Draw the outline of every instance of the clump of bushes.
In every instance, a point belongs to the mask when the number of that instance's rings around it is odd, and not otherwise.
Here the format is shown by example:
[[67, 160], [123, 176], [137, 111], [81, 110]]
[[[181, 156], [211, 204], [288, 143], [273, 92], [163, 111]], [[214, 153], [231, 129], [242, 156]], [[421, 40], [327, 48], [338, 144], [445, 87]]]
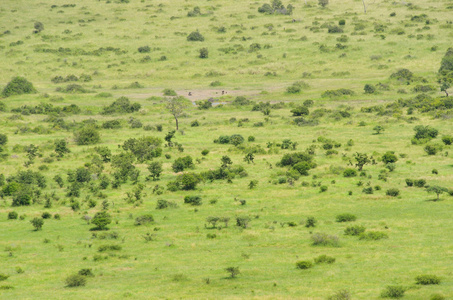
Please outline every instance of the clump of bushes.
[[386, 191], [386, 195], [393, 197], [395, 197], [399, 196], [400, 192], [399, 189], [395, 188], [391, 188]]
[[98, 131], [93, 127], [92, 126], [88, 126], [74, 132], [74, 138], [77, 145], [89, 145], [98, 143], [100, 140], [100, 135]]
[[232, 144], [236, 146], [237, 146], [243, 143], [245, 140], [243, 136], [238, 134], [234, 134], [230, 136], [220, 136], [218, 139], [214, 140], [214, 143], [225, 144]]
[[67, 277], [65, 281], [67, 287], [76, 287], [85, 286], [87, 281], [85, 276], [77, 274], [75, 274]]
[[404, 287], [400, 286], [387, 286], [385, 290], [381, 293], [381, 297], [386, 298], [401, 298], [403, 297], [406, 290]]
[[33, 86], [33, 84], [23, 77], [17, 76], [12, 79], [6, 86], [2, 91], [2, 95], [3, 97], [7, 97], [15, 95], [28, 94], [36, 93], [37, 91]]
[[202, 204], [202, 198], [199, 196], [185, 196], [184, 199], [184, 203], [193, 205], [194, 206], [198, 206]]
[[271, 4], [264, 4], [260, 7], [258, 8], [258, 12], [261, 13], [270, 15], [275, 14], [287, 15], [291, 15], [293, 11], [294, 7], [290, 4], [289, 4], [285, 7], [282, 3], [281, 1], [272, 1]]
[[128, 98], [123, 96], [119, 98], [110, 105], [106, 107], [103, 108], [102, 114], [106, 115], [118, 113], [118, 114], [131, 113], [135, 112], [140, 110], [141, 106], [139, 103], [131, 103], [129, 99]]
[[343, 171], [343, 176], [346, 177], [356, 177], [357, 175], [357, 171], [355, 169], [351, 168], [348, 168]]
[[332, 90], [328, 90], [322, 93], [321, 96], [321, 97], [326, 98], [331, 98], [347, 96], [351, 96], [355, 94], [353, 90], [348, 89], [340, 88], [342, 89]]
[[191, 32], [187, 37], [187, 41], [204, 41], [204, 38], [202, 34], [197, 30], [198, 31]]
[[296, 94], [300, 93], [303, 89], [305, 89], [309, 88], [309, 86], [306, 82], [300, 81], [296, 81], [298, 82], [294, 82], [291, 86], [287, 87], [286, 92], [290, 94]]
[[333, 257], [325, 255], [321, 255], [315, 258], [314, 259], [315, 264], [320, 264], [325, 263], [330, 264], [334, 263], [336, 259]]
[[365, 232], [366, 228], [364, 226], [360, 225], [355, 225], [353, 226], [349, 226], [344, 230], [344, 234], [347, 235], [354, 236], [358, 236]]

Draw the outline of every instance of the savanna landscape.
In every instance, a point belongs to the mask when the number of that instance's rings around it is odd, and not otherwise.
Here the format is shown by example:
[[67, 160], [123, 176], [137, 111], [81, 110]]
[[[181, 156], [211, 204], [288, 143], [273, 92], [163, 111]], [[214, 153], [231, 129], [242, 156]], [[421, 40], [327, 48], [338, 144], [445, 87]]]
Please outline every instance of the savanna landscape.
[[55, 0], [48, 1], [10, 0], [0, 3], [0, 291], [0, 299], [388, 299], [453, 300], [453, 146], [453, 0], [412, 1], [324, 0], [261, 0], [257, 1]]

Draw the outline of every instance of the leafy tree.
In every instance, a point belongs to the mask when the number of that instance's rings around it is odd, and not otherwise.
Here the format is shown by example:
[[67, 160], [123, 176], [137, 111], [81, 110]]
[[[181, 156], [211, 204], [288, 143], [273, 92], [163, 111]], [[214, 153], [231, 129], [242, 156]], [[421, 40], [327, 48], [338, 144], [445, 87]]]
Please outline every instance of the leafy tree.
[[365, 84], [364, 89], [365, 94], [374, 94], [376, 91], [376, 87], [372, 85], [368, 84]]
[[37, 92], [35, 88], [34, 89], [33, 84], [26, 79], [18, 76], [19, 77], [14, 77], [6, 86], [3, 90], [2, 92], [2, 96], [4, 97], [8, 97], [13, 95], [30, 94], [35, 93]]
[[229, 267], [224, 270], [229, 273], [231, 277], [231, 278], [235, 278], [236, 276], [240, 274], [240, 272], [239, 267]]
[[41, 218], [36, 217], [29, 222], [34, 226], [36, 231], [37, 231], [41, 230], [44, 223], [44, 220]]
[[128, 177], [132, 175], [135, 170], [135, 166], [133, 164], [135, 160], [134, 156], [130, 153], [126, 153], [124, 152], [117, 155], [113, 155], [111, 163], [112, 167], [116, 169], [116, 171], [114, 175], [116, 179], [122, 181], [126, 181]]
[[155, 181], [160, 179], [159, 178], [162, 172], [163, 172], [162, 163], [158, 162], [152, 162], [148, 165], [148, 169], [150, 173], [150, 177]]
[[429, 193], [435, 193], [437, 196], [437, 200], [435, 201], [438, 201], [441, 194], [445, 192], [448, 192], [448, 190], [447, 188], [435, 185], [431, 186], [430, 186], [425, 190]]
[[229, 156], [222, 156], [221, 161], [221, 168], [226, 168], [233, 163]]
[[422, 139], [429, 140], [437, 137], [438, 133], [438, 130], [429, 126], [430, 125], [425, 126], [421, 125], [418, 125], [414, 127], [415, 134], [414, 139], [419, 140], [424, 140]]
[[33, 197], [33, 190], [29, 187], [26, 185], [19, 185], [20, 189], [16, 192], [13, 194], [12, 205], [13, 206], [26, 206], [31, 205]]
[[174, 172], [181, 172], [189, 168], [193, 168], [194, 164], [193, 165], [192, 157], [188, 156], [180, 158], [179, 158], [175, 160], [176, 161], [172, 164], [172, 168]]
[[91, 223], [97, 226], [97, 227], [93, 228], [96, 230], [108, 230], [107, 225], [108, 225], [112, 222], [110, 214], [109, 214], [105, 211], [100, 211], [102, 212], [97, 212], [91, 221]]
[[70, 153], [70, 151], [67, 147], [67, 143], [65, 139], [58, 139], [54, 141], [55, 149], [56, 154], [57, 152], [58, 157], [63, 157], [65, 153]]
[[356, 152], [353, 156], [356, 162], [355, 166], [357, 167], [359, 171], [362, 171], [364, 165], [365, 165], [371, 162], [371, 161], [367, 154], [363, 153]]
[[172, 139], [174, 138], [176, 130], [172, 130], [170, 131], [166, 134], [165, 138], [164, 138], [167, 143], [168, 148], [169, 147], [173, 147], [173, 144]]
[[110, 162], [112, 154], [110, 149], [106, 146], [102, 146], [100, 147], [95, 147], [94, 150], [100, 155], [103, 162]]
[[129, 151], [136, 157], [139, 162], [143, 162], [149, 160], [156, 157], [160, 157], [162, 153], [162, 149], [161, 147], [162, 141], [160, 138], [149, 136], [145, 137], [139, 138], [131, 138], [124, 142], [122, 146], [123, 150]]
[[177, 97], [171, 98], [166, 98], [166, 109], [172, 114], [175, 119], [176, 125], [176, 130], [179, 130], [178, 118], [184, 114], [185, 110], [189, 107], [190, 107], [191, 103], [189, 100], [181, 96]]
[[376, 133], [377, 135], [381, 133], [381, 132], [385, 130], [385, 128], [383, 126], [379, 125], [376, 126], [372, 129], [377, 132]]
[[254, 158], [255, 158], [253, 153], [251, 152], [250, 152], [246, 154], [244, 158], [244, 161], [248, 163], [254, 163]]

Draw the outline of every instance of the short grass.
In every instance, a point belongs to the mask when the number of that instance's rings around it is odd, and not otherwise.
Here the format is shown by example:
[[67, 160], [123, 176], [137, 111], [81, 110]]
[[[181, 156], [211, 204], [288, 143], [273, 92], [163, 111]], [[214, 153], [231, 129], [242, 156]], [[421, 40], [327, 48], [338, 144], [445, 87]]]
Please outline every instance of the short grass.
[[[292, 16], [270, 16], [259, 14], [257, 8], [267, 2], [221, 1], [135, 1], [78, 1], [73, 8], [66, 0], [47, 3], [22, 0], [3, 3], [0, 8], [0, 32], [0, 51], [5, 58], [1, 63], [0, 86], [5, 86], [13, 76], [20, 75], [32, 81], [40, 93], [0, 99], [7, 105], [7, 111], [1, 113], [0, 131], [8, 136], [7, 159], [0, 163], [0, 172], [7, 177], [25, 169], [26, 153], [17, 146], [38, 145], [42, 154], [29, 169], [45, 174], [48, 185], [39, 202], [27, 207], [11, 207], [11, 196], [4, 196], [0, 204], [0, 273], [11, 276], [0, 285], [14, 288], [0, 290], [1, 299], [120, 299], [127, 297], [141, 299], [169, 298], [210, 299], [324, 299], [342, 289], [349, 290], [353, 299], [378, 299], [386, 285], [406, 286], [406, 299], [428, 299], [437, 292], [452, 298], [451, 250], [452, 202], [449, 193], [441, 194], [441, 202], [422, 188], [406, 187], [405, 178], [424, 179], [430, 184], [453, 188], [451, 146], [446, 146], [438, 155], [428, 156], [421, 145], [411, 145], [415, 125], [429, 125], [439, 130], [439, 136], [452, 134], [451, 111], [415, 112], [409, 116], [406, 107], [393, 108], [381, 116], [360, 111], [362, 107], [387, 104], [414, 97], [413, 86], [390, 80], [389, 76], [400, 68], [408, 68], [437, 89], [430, 96], [439, 97], [435, 76], [446, 49], [451, 46], [450, 1], [404, 4], [397, 2], [368, 3], [368, 12], [364, 15], [361, 1], [338, 1], [321, 10], [314, 1], [291, 1], [296, 8]], [[164, 171], [159, 181], [144, 181], [148, 173], [145, 163], [135, 165], [141, 170], [140, 183], [145, 185], [142, 205], [134, 206], [125, 202], [126, 194], [136, 187], [129, 182], [116, 189], [105, 189], [106, 199], [97, 198], [85, 187], [78, 199], [82, 209], [73, 211], [66, 193], [66, 173], [91, 161], [95, 146], [108, 146], [115, 155], [123, 151], [118, 147], [127, 139], [151, 135], [163, 139], [166, 133], [174, 128], [174, 120], [164, 107], [162, 93], [165, 88], [171, 88], [192, 100], [214, 99], [222, 104], [207, 110], [188, 108], [174, 140], [184, 146], [184, 152], [166, 147], [162, 153], [171, 155], [171, 159], [160, 157], [155, 160], [163, 163]], [[68, 123], [94, 119], [99, 124], [106, 120], [122, 119], [123, 129], [101, 130], [101, 142], [93, 146], [76, 146], [72, 130], [52, 129], [46, 115], [25, 115], [11, 112], [12, 108], [48, 102], [55, 106], [77, 104], [82, 110], [82, 114], [61, 116]], [[221, 156], [229, 155], [235, 165], [245, 166], [248, 177], [201, 183], [195, 191], [153, 194], [152, 189], [157, 184], [164, 187], [176, 177], [170, 166], [175, 159], [189, 154], [196, 161], [194, 173], [219, 167]], [[290, 185], [277, 182], [286, 176], [287, 169], [276, 166], [284, 154], [303, 150], [314, 144], [316, 168]], [[82, 217], [101, 211], [103, 200], [107, 200], [113, 220], [107, 233], [118, 232], [118, 239], [94, 239], [92, 228]], [[246, 147], [261, 145], [265, 153], [255, 155], [255, 164], [243, 162], [245, 153], [232, 145], [220, 145], [213, 142], [220, 135], [255, 136], [255, 142], [245, 142]], [[328, 110], [316, 126], [295, 126], [290, 110], [308, 99], [314, 99], [311, 115], [317, 109]], [[84, 83], [75, 81], [93, 92], [85, 94], [63, 94], [55, 90], [73, 82], [54, 84], [51, 78], [70, 75], [89, 74], [94, 80]], [[142, 104], [142, 111], [133, 114], [100, 115], [102, 108], [122, 95]], [[377, 162], [365, 166], [366, 176], [349, 178], [341, 176], [356, 152], [371, 154]], [[248, 106], [236, 107], [229, 104], [239, 94], [255, 101], [285, 102], [282, 109], [273, 108], [268, 117]], [[389, 238], [371, 242], [342, 234], [349, 225], [362, 225], [371, 230], [386, 232]], [[91, 268], [94, 274], [85, 287], [67, 288], [64, 279], [83, 268]], [[335, 257], [337, 262], [303, 270], [296, 268], [296, 261], [313, 259], [323, 254]], [[394, 151], [399, 159], [386, 181], [377, 179], [385, 167], [379, 158], [387, 151]], [[316, 232], [339, 236], [339, 247], [312, 246], [310, 236]], [[62, 220], [46, 219], [42, 231], [34, 231], [29, 221], [45, 212], [60, 214]], [[415, 277], [422, 274], [435, 274], [443, 279], [440, 285], [420, 287], [415, 284]], [[317, 140], [321, 136], [340, 142], [338, 154], [327, 156]], [[63, 138], [68, 141], [71, 153], [57, 160], [53, 151], [53, 140]], [[209, 216], [230, 217], [229, 227], [209, 230], [206, 220]], [[343, 34], [349, 38], [347, 42], [336, 41], [342, 34], [329, 34], [326, 27], [342, 19], [346, 21]], [[146, 125], [163, 125], [163, 131], [131, 129], [127, 121], [132, 116]], [[356, 95], [349, 97], [322, 98], [324, 90], [350, 88]], [[267, 149], [267, 142], [281, 143], [285, 138], [298, 143], [297, 150]], [[301, 79], [311, 86], [298, 94], [285, 93], [286, 87]], [[363, 94], [363, 86], [367, 84], [389, 84], [389, 89], [370, 95]], [[146, 213], [153, 214], [155, 223], [143, 226], [134, 226], [135, 218]], [[201, 195], [204, 204], [195, 207], [182, 203], [185, 195]], [[205, 36], [205, 42], [188, 42], [185, 35], [197, 29]], [[155, 210], [158, 199], [177, 202], [179, 208]], [[337, 223], [334, 218], [343, 212], [358, 216], [355, 222]], [[59, 198], [49, 209], [44, 209], [44, 194], [54, 192]], [[98, 247], [107, 244], [121, 245], [121, 251], [98, 252]], [[236, 217], [250, 217], [249, 229], [236, 226]], [[229, 278], [226, 267], [239, 267], [241, 273], [235, 278]], [[52, 179], [58, 173], [65, 179], [65, 187], [60, 189]], [[318, 221], [315, 228], [305, 228], [305, 220], [312, 215]], [[16, 211], [25, 220], [6, 220], [9, 211]], [[209, 59], [198, 59], [198, 49], [209, 48]], [[391, 197], [384, 195], [388, 188], [398, 188], [401, 196]], [[44, 31], [33, 34], [33, 24], [38, 21], [44, 23]], [[186, 17], [198, 5], [205, 16]], [[382, 187], [371, 195], [362, 193], [363, 187]], [[108, 47], [120, 49], [96, 54], [87, 52]], [[410, 18], [426, 14], [429, 21], [415, 22]], [[259, 43], [262, 48], [256, 52], [249, 52], [251, 43]], [[372, 129], [381, 124], [386, 130], [377, 136]], [[348, 111], [351, 117], [339, 118], [334, 112]], [[137, 48], [148, 45], [151, 53], [138, 53]], [[107, 162], [103, 173], [111, 176], [113, 170]], [[88, 208], [89, 198], [98, 201], [95, 208]], [[133, 82], [139, 82], [144, 88], [127, 88]], [[247, 187], [252, 179], [259, 182], [253, 190]], [[51, 53], [61, 47], [70, 49], [63, 53]], [[96, 97], [100, 92], [111, 93], [111, 97]], [[146, 243], [144, 235], [153, 234], [153, 240]], [[212, 81], [221, 81], [220, 87], [210, 87]], [[193, 120], [199, 120], [200, 127], [190, 127]], [[211, 151], [205, 158], [201, 154], [203, 148]], [[51, 131], [31, 131], [40, 126]], [[328, 187], [327, 191], [320, 193], [320, 184]], [[226, 33], [217, 32], [222, 25]], [[148, 54], [151, 61], [142, 62]], [[400, 36], [395, 29], [404, 29]]]

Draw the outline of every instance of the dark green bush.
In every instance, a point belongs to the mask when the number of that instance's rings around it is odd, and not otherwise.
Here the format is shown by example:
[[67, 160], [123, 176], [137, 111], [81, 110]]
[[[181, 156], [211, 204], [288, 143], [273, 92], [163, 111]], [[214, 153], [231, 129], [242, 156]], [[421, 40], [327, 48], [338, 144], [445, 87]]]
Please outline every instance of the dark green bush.
[[416, 284], [425, 285], [435, 285], [440, 284], [441, 280], [438, 276], [434, 275], [420, 275], [415, 278], [416, 282]]
[[406, 289], [404, 287], [400, 286], [387, 286], [385, 290], [381, 293], [381, 297], [386, 298], [402, 298], [404, 295]]
[[14, 211], [12, 211], [8, 213], [7, 219], [10, 220], [17, 219], [18, 217], [18, 213]]
[[202, 198], [199, 196], [185, 196], [184, 199], [184, 203], [193, 205], [194, 206], [198, 206], [202, 204]]
[[157, 200], [156, 209], [175, 208], [177, 207], [177, 204], [173, 202], [161, 199]]
[[348, 168], [344, 170], [343, 175], [345, 177], [356, 177], [357, 175], [357, 171], [355, 169], [351, 168]]
[[135, 219], [135, 224], [136, 226], [148, 224], [154, 222], [154, 219], [152, 215], [150, 214], [147, 214], [140, 216]]
[[305, 226], [305, 227], [310, 228], [310, 227], [314, 227], [316, 226], [317, 220], [313, 217], [309, 217], [306, 219]]
[[414, 180], [410, 179], [405, 179], [406, 184], [408, 187], [412, 187], [414, 184]]
[[198, 31], [191, 32], [187, 37], [187, 41], [204, 41], [204, 38], [202, 34], [197, 30]]
[[41, 217], [44, 219], [49, 219], [53, 216], [48, 212], [43, 212], [45, 213], [42, 213]]
[[294, 116], [298, 116], [309, 115], [309, 109], [305, 106], [300, 106], [295, 108], [290, 111], [293, 115]]
[[353, 226], [349, 226], [344, 230], [344, 234], [347, 235], [354, 236], [358, 236], [363, 233], [365, 232], [366, 228], [363, 226], [359, 225], [355, 225]]
[[116, 114], [132, 113], [140, 110], [141, 106], [138, 102], [133, 103], [132, 104], [128, 98], [123, 96], [114, 101], [113, 103], [108, 106], [104, 107], [103, 108], [102, 114], [106, 115], [111, 114], [113, 114], [118, 113]]
[[345, 213], [336, 216], [336, 222], [347, 222], [354, 221], [358, 218], [354, 215], [349, 213]]
[[308, 269], [313, 267], [313, 263], [310, 261], [300, 261], [296, 262], [296, 267], [299, 269]]
[[79, 275], [80, 274], [76, 274], [74, 275], [68, 276], [65, 281], [67, 287], [74, 287], [85, 286], [87, 281], [85, 276]]
[[152, 49], [148, 46], [141, 46], [143, 47], [139, 47], [138, 50], [139, 53], [149, 53], [151, 50]]
[[442, 140], [445, 145], [449, 145], [453, 144], [453, 136], [449, 135], [446, 135], [442, 137]]
[[97, 212], [90, 222], [95, 225], [96, 225], [96, 227], [92, 229], [97, 230], [108, 230], [107, 225], [108, 225], [112, 222], [110, 214], [109, 214], [105, 211], [100, 211], [102, 212]]
[[195, 167], [194, 166], [193, 161], [191, 157], [190, 156], [186, 156], [184, 157], [183, 157], [176, 159], [172, 165], [172, 168], [174, 172], [181, 172], [187, 169]]
[[35, 93], [37, 92], [35, 88], [34, 89], [33, 84], [26, 79], [22, 77], [17, 76], [12, 79], [6, 86], [3, 90], [2, 92], [2, 96], [4, 97], [8, 97], [13, 95], [30, 94]]
[[414, 185], [417, 187], [424, 187], [426, 183], [426, 180], [424, 179], [417, 179], [419, 180], [414, 180]]
[[103, 121], [102, 128], [107, 129], [118, 129], [122, 128], [121, 121], [117, 119], [113, 120], [109, 120], [104, 122]]
[[399, 196], [400, 192], [399, 189], [395, 188], [391, 188], [386, 191], [386, 195], [390, 196], [395, 197]]
[[209, 52], [207, 48], [203, 48], [199, 49], [199, 58], [205, 59], [208, 58], [209, 54]]
[[74, 132], [74, 137], [77, 144], [78, 145], [91, 145], [100, 142], [100, 136], [99, 132], [93, 127], [89, 126]]

